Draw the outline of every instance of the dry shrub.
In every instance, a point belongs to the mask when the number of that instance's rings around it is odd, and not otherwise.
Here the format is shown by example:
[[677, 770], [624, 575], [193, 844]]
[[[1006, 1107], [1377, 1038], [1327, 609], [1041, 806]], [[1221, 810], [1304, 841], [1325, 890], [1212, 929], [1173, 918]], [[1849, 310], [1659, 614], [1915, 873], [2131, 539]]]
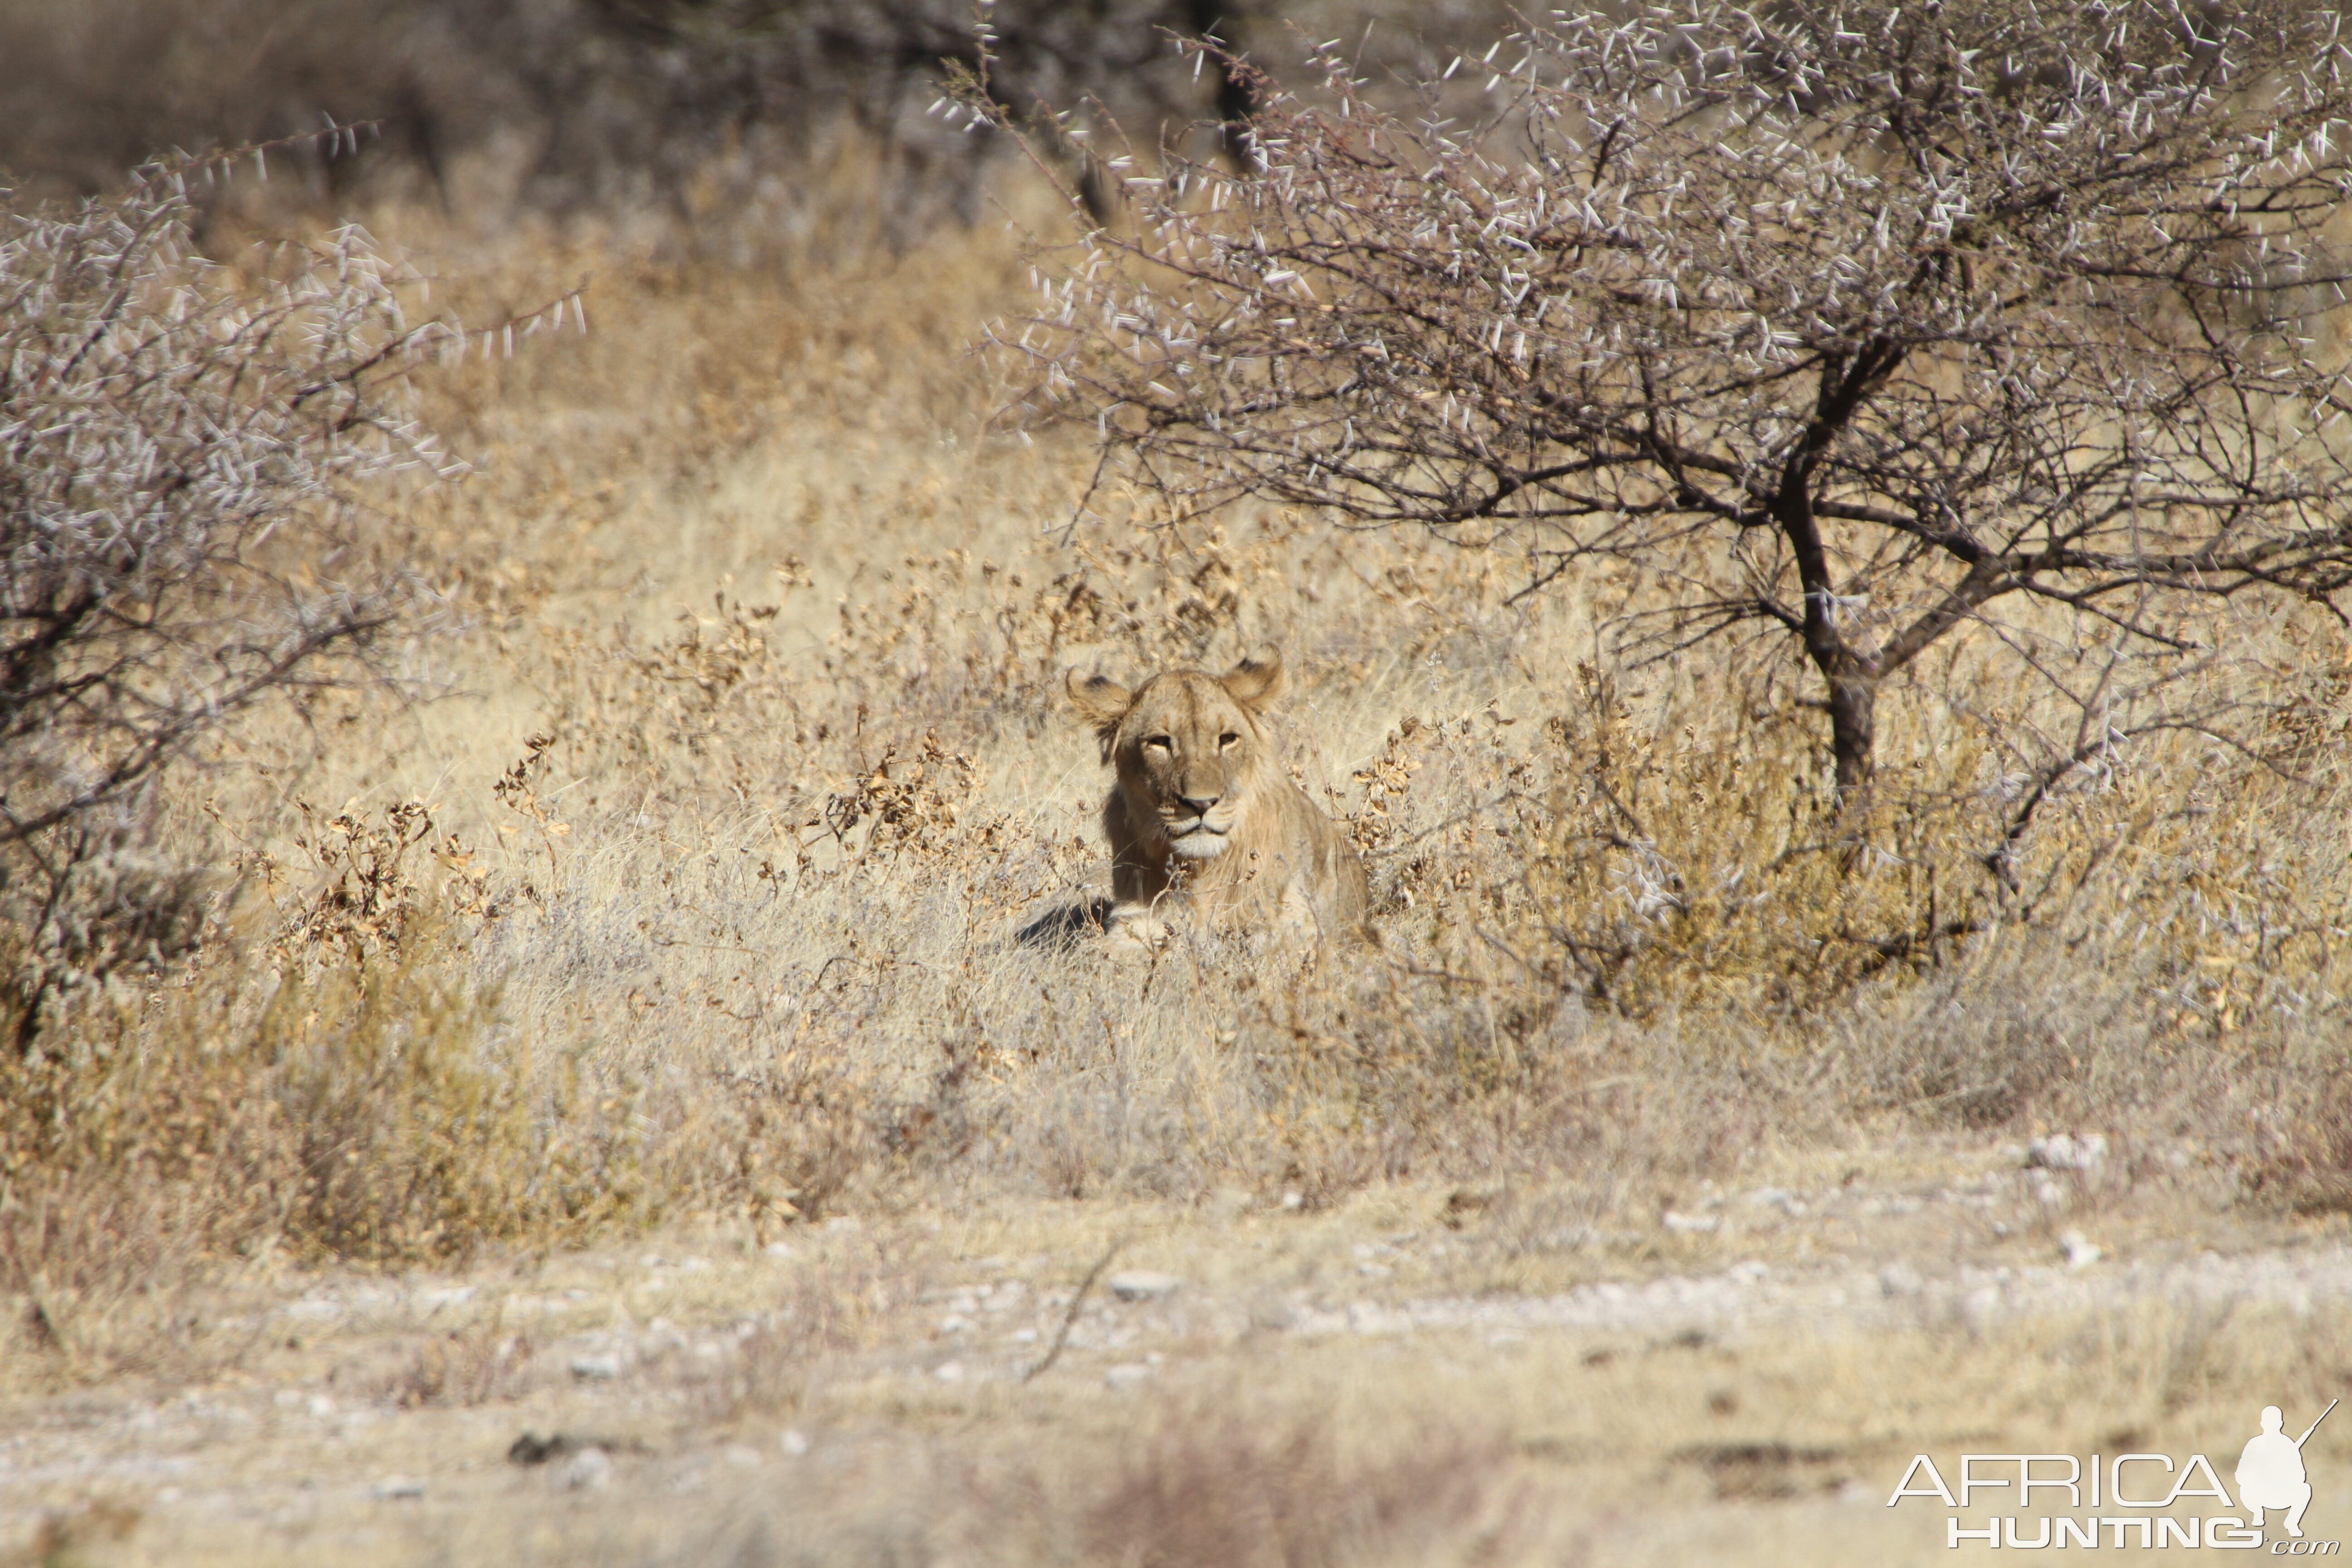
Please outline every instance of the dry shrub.
[[738, 1342], [738, 1354], [705, 1392], [711, 1414], [722, 1421], [791, 1415], [803, 1406], [831, 1363], [874, 1342], [890, 1312], [921, 1299], [929, 1269], [927, 1260], [895, 1248], [889, 1251], [854, 1239], [829, 1244], [825, 1256], [793, 1271], [780, 1299]]
[[527, 1390], [535, 1348], [528, 1336], [505, 1331], [499, 1317], [495, 1315], [469, 1328], [451, 1331], [426, 1341], [385, 1392], [394, 1402], [403, 1407], [442, 1406], [471, 1407], [512, 1399]]
[[200, 1281], [215, 1260], [278, 1252], [296, 1258], [409, 1262], [467, 1253], [488, 1242], [583, 1236], [628, 1213], [643, 1194], [625, 1085], [600, 1085], [573, 1061], [540, 1058], [452, 958], [462, 938], [440, 921], [415, 925], [400, 958], [278, 967], [249, 961], [194, 974], [190, 983], [77, 1012], [69, 1044], [0, 1065], [0, 1288], [29, 1300], [50, 1348], [73, 1354], [86, 1329], [91, 1347], [115, 1308], [152, 1287]]
[[220, 175], [218, 163], [176, 158], [142, 168], [121, 196], [65, 207], [0, 198], [0, 420], [9, 452], [0, 499], [0, 918], [9, 968], [0, 975], [0, 1006], [17, 1052], [30, 1050], [56, 998], [114, 971], [185, 956], [198, 927], [194, 868], [160, 849], [155, 787], [161, 775], [260, 709], [371, 673], [362, 655], [412, 603], [404, 573], [371, 549], [354, 489], [438, 459], [386, 384], [409, 354], [450, 329], [405, 321], [398, 292], [407, 275], [361, 230], [347, 227], [320, 243], [240, 254], [236, 276], [194, 255], [192, 186]]
[[1497, 1474], [1506, 1458], [1496, 1443], [1444, 1430], [1416, 1432], [1407, 1451], [1391, 1458], [1367, 1459], [1344, 1456], [1328, 1419], [1293, 1420], [1275, 1427], [1203, 1411], [1178, 1419], [1126, 1455], [1102, 1495], [1081, 1514], [1078, 1560], [1135, 1564], [1137, 1568], [1329, 1568], [1357, 1563], [1479, 1561], [1502, 1542], [1479, 1526], [1495, 1508]]
[[[318, 0], [293, 14], [265, 0], [23, 0], [0, 15], [0, 167], [79, 191], [96, 190], [158, 147], [236, 144], [316, 130], [322, 114], [371, 127], [351, 160], [285, 159], [274, 195], [282, 205], [419, 198], [494, 224], [521, 213], [656, 232], [667, 248], [735, 257], [834, 255], [912, 244], [940, 226], [973, 223], [1001, 149], [935, 113], [947, 60], [978, 63], [981, 21], [961, 0], [549, 0], [532, 6], [418, 0], [394, 6]], [[1026, 115], [1037, 101], [1108, 103], [1140, 120], [1238, 119], [1250, 106], [1241, 77], [1194, 70], [1168, 46], [1170, 34], [1286, 41], [1278, 18], [1250, 6], [1212, 10], [1187, 0], [1120, 0], [1080, 8], [1041, 0], [1005, 0], [985, 15], [997, 95]], [[1387, 42], [1428, 61], [1416, 34], [1465, 34], [1506, 14], [1499, 8], [1455, 6]], [[1380, 7], [1344, 4], [1329, 20], [1354, 35]], [[844, 142], [857, 155], [834, 166]]]

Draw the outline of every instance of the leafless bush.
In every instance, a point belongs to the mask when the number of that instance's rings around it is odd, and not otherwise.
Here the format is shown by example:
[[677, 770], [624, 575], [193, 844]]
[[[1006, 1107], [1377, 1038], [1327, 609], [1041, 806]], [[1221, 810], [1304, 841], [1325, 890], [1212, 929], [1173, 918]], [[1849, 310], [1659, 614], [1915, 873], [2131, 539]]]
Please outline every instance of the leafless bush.
[[[2231, 669], [2241, 600], [2335, 599], [2352, 579], [2335, 312], [2346, 270], [2326, 232], [2347, 182], [2345, 49], [2304, 6], [2047, 8], [1990, 5], [1701, 6], [1689, 15], [1582, 13], [1513, 37], [1475, 115], [1427, 82], [1420, 112], [1389, 111], [1333, 51], [1314, 100], [1268, 94], [1255, 130], [1266, 171], [1248, 177], [1177, 149], [1124, 171], [1135, 226], [1093, 231], [1048, 283], [1044, 310], [1001, 332], [1036, 410], [1085, 420], [1138, 478], [1194, 513], [1246, 495], [1328, 510], [1355, 525], [1422, 524], [1463, 545], [1517, 552], [1531, 592], [1571, 572], [1631, 565], [1661, 594], [1618, 623], [1628, 653], [1666, 658], [1727, 632], [1810, 666], [1844, 798], [1873, 776], [1880, 690], [1939, 661], [1937, 695], [1991, 738], [2008, 809], [1989, 853], [1997, 870], [2048, 793], [2078, 768], [2110, 769], [2137, 736], [2186, 728], [2259, 743]], [[2023, 709], [1986, 695], [1985, 669], [2035, 689]]]
[[372, 637], [401, 613], [404, 575], [370, 548], [354, 487], [392, 470], [436, 464], [431, 446], [387, 401], [383, 384], [409, 352], [448, 329], [408, 324], [395, 293], [403, 274], [356, 228], [256, 256], [235, 276], [193, 254], [190, 184], [224, 173], [216, 164], [181, 161], [144, 168], [123, 195], [67, 207], [17, 206], [0, 215], [0, 905], [18, 962], [10, 1009], [20, 1048], [38, 1026], [42, 997], [57, 985], [168, 953], [189, 939], [188, 887], [178, 867], [157, 863], [144, 834], [148, 788], [163, 771], [257, 706], [348, 679]]

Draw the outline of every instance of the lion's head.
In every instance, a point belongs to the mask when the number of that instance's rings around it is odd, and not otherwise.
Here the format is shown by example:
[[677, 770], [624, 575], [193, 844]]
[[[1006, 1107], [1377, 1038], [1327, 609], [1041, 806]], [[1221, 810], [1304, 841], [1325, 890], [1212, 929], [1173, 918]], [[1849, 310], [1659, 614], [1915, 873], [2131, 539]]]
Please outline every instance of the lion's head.
[[1212, 860], [1225, 849], [1236, 825], [1247, 818], [1253, 792], [1263, 788], [1270, 748], [1258, 712], [1279, 691], [1282, 671], [1279, 651], [1269, 645], [1221, 677], [1196, 670], [1164, 671], [1132, 690], [1103, 677], [1069, 674], [1070, 698], [1096, 726], [1105, 761], [1115, 767], [1129, 825], [1151, 849], [1192, 862]]

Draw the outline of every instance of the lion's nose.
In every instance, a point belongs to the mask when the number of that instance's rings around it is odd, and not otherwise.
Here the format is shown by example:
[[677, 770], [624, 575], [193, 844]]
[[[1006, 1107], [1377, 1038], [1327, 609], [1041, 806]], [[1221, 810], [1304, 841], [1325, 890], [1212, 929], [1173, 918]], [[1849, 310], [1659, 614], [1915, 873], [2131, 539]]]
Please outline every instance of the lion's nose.
[[1196, 816], [1204, 816], [1209, 809], [1217, 804], [1222, 797], [1218, 795], [1199, 796], [1185, 795], [1179, 797], [1181, 802]]

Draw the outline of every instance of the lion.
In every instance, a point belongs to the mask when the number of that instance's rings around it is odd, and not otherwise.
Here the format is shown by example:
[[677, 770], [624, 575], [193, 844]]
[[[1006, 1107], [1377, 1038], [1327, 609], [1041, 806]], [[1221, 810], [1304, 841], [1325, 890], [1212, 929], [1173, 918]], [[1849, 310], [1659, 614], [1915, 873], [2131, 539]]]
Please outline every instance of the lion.
[[1282, 686], [1282, 655], [1270, 644], [1222, 676], [1193, 669], [1164, 670], [1132, 689], [1099, 676], [1067, 675], [1068, 695], [1096, 728], [1104, 761], [1118, 775], [1101, 813], [1112, 856], [1112, 903], [1106, 923], [1116, 937], [1150, 945], [1165, 939], [1160, 912], [1182, 906], [1219, 925], [1274, 926], [1307, 936], [1367, 941], [1368, 886], [1363, 863], [1332, 820], [1280, 771], [1260, 714]]

